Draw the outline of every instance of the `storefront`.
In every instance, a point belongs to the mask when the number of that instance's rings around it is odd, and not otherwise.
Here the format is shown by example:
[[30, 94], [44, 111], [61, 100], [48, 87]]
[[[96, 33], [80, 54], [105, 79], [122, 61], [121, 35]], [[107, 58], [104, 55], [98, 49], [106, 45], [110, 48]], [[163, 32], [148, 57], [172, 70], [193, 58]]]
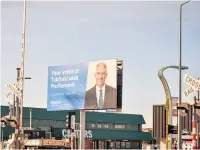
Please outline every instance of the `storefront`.
[[[151, 133], [147, 132], [142, 132], [142, 126], [145, 122], [142, 115], [129, 114], [115, 113], [91, 112], [86, 112], [86, 128], [85, 132], [86, 144], [86, 148], [91, 149], [140, 149], [142, 146], [142, 141], [151, 141], [152, 137]], [[64, 139], [69, 138], [70, 133], [68, 129], [66, 129], [65, 124], [65, 118], [68, 111], [57, 111], [49, 112], [43, 108], [32, 108], [32, 127], [43, 130], [50, 134], [50, 136], [56, 139]], [[30, 127], [29, 110], [30, 108], [26, 107], [24, 108], [23, 127]], [[78, 111], [76, 111], [76, 138], [75, 140], [77, 144], [79, 140], [78, 136], [80, 116]], [[4, 132], [3, 139], [7, 139], [9, 135], [11, 130], [7, 129], [11, 127], [5, 127], [7, 128], [2, 128]], [[1, 115], [3, 116], [8, 114], [8, 106], [1, 106]]]

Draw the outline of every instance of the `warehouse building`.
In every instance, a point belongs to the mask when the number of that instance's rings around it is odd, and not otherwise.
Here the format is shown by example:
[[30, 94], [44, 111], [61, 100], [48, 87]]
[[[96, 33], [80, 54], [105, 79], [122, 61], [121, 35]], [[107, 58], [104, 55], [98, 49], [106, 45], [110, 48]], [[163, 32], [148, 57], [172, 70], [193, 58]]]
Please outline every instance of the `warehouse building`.
[[[150, 132], [142, 132], [142, 125], [146, 123], [142, 115], [128, 114], [116, 113], [94, 112], [86, 112], [86, 128], [85, 132], [86, 144], [86, 148], [91, 149], [138, 149], [142, 148], [142, 141], [152, 141], [152, 136]], [[37, 130], [41, 130], [46, 132], [45, 137], [46, 138], [64, 139], [69, 138], [69, 134], [68, 130], [65, 125], [65, 121], [68, 111], [47, 111], [47, 109], [41, 108], [36, 108], [24, 107], [23, 118], [23, 127], [29, 128], [30, 124], [30, 108], [32, 113], [31, 126]], [[14, 129], [8, 126], [4, 127], [6, 128], [1, 128], [1, 139], [3, 138], [4, 140], [8, 139], [10, 134], [14, 132]], [[1, 117], [7, 115], [9, 110], [7, 106], [1, 106]], [[76, 125], [77, 133], [79, 129], [80, 112], [75, 110], [76, 114]], [[76, 141], [78, 144], [78, 139]]]

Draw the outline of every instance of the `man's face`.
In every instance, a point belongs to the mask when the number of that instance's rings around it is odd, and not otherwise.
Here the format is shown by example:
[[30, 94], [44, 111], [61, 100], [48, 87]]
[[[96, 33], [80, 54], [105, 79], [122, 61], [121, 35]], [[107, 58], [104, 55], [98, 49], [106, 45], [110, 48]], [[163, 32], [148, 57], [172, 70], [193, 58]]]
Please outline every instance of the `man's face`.
[[96, 78], [96, 85], [101, 87], [105, 84], [105, 80], [107, 76], [107, 74], [106, 69], [104, 65], [99, 65], [97, 68], [95, 76]]

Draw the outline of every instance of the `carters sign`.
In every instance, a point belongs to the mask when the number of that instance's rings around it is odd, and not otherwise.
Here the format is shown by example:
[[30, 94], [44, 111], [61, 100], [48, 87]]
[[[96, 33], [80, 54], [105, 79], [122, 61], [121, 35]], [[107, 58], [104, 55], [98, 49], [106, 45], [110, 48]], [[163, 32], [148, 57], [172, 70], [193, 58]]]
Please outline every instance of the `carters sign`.
[[188, 96], [195, 91], [200, 91], [200, 80], [199, 80], [187, 75], [185, 75], [184, 82], [188, 84], [190, 87], [184, 91], [184, 96], [187, 97]]
[[[63, 128], [62, 133], [63, 138], [68, 139], [70, 138], [70, 130], [64, 129]], [[90, 130], [85, 130], [85, 138], [88, 139], [92, 139], [93, 135], [92, 136], [92, 131]], [[76, 136], [78, 133], [76, 130], [75, 132]]]

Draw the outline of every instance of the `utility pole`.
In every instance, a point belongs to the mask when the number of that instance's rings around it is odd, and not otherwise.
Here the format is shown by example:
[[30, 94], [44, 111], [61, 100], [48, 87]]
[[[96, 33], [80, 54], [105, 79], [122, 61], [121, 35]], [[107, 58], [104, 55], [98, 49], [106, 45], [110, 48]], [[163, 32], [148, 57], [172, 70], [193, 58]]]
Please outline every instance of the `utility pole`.
[[25, 35], [26, 27], [26, 0], [24, 0], [24, 6], [23, 21], [23, 25], [22, 40], [22, 51], [21, 66], [21, 71], [20, 69], [21, 73], [20, 75], [21, 85], [21, 94], [20, 109], [20, 131], [22, 130], [23, 122], [23, 103], [24, 93], [23, 95], [24, 91], [24, 68], [25, 52], [25, 37], [26, 33]]
[[[20, 116], [19, 118], [20, 114], [19, 109], [19, 99], [16, 95], [16, 118], [18, 123], [18, 127], [20, 123], [19, 120]], [[20, 68], [15, 69], [17, 70], [17, 83], [20, 79]], [[18, 134], [18, 130], [16, 133]]]
[[[184, 5], [190, 1], [191, 0], [187, 1], [181, 4], [180, 7], [180, 33], [179, 31], [180, 37], [179, 37], [180, 42], [179, 45], [180, 43], [179, 56], [179, 101], [178, 106], [182, 105], [181, 104], [182, 98], [181, 92], [182, 93], [182, 69], [181, 71], [182, 63], [182, 9], [183, 5]], [[178, 149], [182, 149], [182, 135], [181, 137], [182, 128], [180, 111], [178, 111], [178, 146], [177, 144], [178, 148]]]

